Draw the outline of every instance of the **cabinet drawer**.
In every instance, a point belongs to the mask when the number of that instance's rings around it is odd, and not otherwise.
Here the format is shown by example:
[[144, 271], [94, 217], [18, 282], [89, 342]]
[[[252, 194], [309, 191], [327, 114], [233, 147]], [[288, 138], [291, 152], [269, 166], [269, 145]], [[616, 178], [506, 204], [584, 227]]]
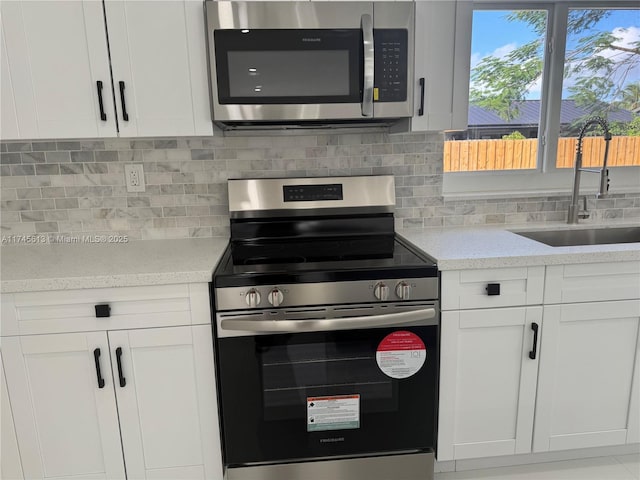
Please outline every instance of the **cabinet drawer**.
[[[179, 284], [167, 285], [89, 289], [6, 294], [2, 296], [2, 336], [124, 329], [210, 323], [207, 284]], [[96, 305], [108, 305], [108, 316], [102, 317], [97, 316]]]
[[443, 310], [451, 310], [481, 308], [489, 308], [511, 306], [541, 304], [543, 296], [544, 272], [544, 266], [526, 267], [474, 270], [448, 271], [442, 272], [441, 291], [441, 304]]
[[545, 285], [544, 300], [545, 304], [636, 299], [640, 298], [640, 261], [629, 261], [627, 262], [609, 262], [586, 264], [555, 265], [547, 267]]

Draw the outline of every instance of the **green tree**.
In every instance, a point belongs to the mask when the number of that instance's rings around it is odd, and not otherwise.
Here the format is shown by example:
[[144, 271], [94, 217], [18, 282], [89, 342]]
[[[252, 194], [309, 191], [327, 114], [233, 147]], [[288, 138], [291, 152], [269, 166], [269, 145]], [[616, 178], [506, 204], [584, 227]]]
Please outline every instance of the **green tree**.
[[[610, 32], [593, 32], [593, 28], [612, 13], [608, 9], [579, 9], [569, 11], [568, 24], [568, 35], [580, 36], [574, 47], [566, 52], [565, 78], [571, 77], [574, 81], [572, 86], [568, 88], [569, 98], [588, 110], [589, 114], [597, 114], [605, 116], [608, 111], [619, 106], [625, 95], [634, 95], [632, 90], [627, 91], [628, 76], [634, 66], [638, 65], [640, 57], [640, 40], [629, 47], [621, 45], [621, 39]], [[542, 75], [547, 16], [545, 11], [529, 10], [511, 11], [505, 18], [510, 22], [521, 22], [538, 35], [536, 39], [515, 49], [502, 58], [487, 56], [471, 71], [470, 103], [493, 111], [506, 120], [511, 120], [519, 114], [518, 106], [526, 97], [528, 92]], [[614, 58], [606, 53], [612, 51], [620, 52]]]

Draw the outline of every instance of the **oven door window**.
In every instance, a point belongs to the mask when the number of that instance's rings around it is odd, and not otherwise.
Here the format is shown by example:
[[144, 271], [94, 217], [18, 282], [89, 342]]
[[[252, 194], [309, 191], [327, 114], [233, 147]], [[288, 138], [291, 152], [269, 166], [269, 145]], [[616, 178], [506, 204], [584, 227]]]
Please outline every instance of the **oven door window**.
[[417, 335], [426, 346], [427, 359], [421, 369], [408, 378], [394, 379], [384, 374], [376, 362], [376, 350], [385, 336], [399, 329], [380, 329], [340, 332], [229, 338], [220, 339], [218, 347], [224, 440], [225, 464], [232, 465], [314, 457], [325, 457], [435, 447], [434, 435], [437, 374], [437, 327], [414, 327], [405, 329]]
[[323, 29], [303, 30], [296, 29], [286, 30], [253, 29], [249, 30], [218, 30], [214, 31], [218, 97], [219, 104], [304, 104], [333, 103], [360, 103], [362, 98], [361, 88], [363, 75], [362, 35], [360, 29], [327, 30]]

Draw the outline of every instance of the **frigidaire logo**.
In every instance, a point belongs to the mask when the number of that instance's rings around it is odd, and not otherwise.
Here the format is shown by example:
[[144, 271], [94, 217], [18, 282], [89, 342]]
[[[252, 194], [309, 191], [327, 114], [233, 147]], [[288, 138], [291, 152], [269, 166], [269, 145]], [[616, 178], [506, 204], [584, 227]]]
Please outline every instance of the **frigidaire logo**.
[[302, 38], [302, 41], [305, 42], [320, 42], [322, 41], [321, 38]]
[[324, 438], [320, 439], [320, 443], [333, 443], [346, 441], [344, 437], [333, 437], [331, 438]]

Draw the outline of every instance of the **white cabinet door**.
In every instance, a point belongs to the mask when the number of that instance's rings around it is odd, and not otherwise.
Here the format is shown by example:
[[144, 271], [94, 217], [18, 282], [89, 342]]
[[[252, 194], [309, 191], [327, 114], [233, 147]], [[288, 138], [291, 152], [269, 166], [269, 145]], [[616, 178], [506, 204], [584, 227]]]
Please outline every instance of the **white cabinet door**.
[[109, 332], [113, 374], [115, 380], [123, 447], [128, 479], [201, 479], [222, 480], [216, 401], [214, 389], [215, 381], [211, 327], [206, 325], [196, 326], [115, 331]]
[[111, 56], [120, 135], [125, 137], [142, 136], [211, 135], [213, 130], [210, 110], [203, 3], [195, 1], [124, 1], [106, 0], [105, 7]]
[[[101, 1], [72, 1], [1, 1], [3, 46], [2, 73], [2, 121], [9, 120], [7, 127], [2, 129], [2, 138], [70, 138], [116, 136], [116, 124], [114, 114], [105, 29]], [[102, 98], [106, 120], [101, 120], [97, 82], [102, 82]]]
[[440, 461], [531, 452], [539, 346], [534, 351], [535, 327], [541, 333], [542, 307], [517, 307], [508, 308], [443, 312], [441, 323], [441, 353], [438, 445], [437, 458]]
[[[470, 63], [471, 53], [471, 28], [473, 7], [472, 2], [463, 0], [451, 1], [427, 1], [416, 1], [415, 50], [415, 76], [414, 89], [416, 102], [412, 124], [412, 131], [465, 130], [467, 125]], [[421, 102], [423, 106], [423, 114], [419, 114]]]
[[[109, 352], [106, 333], [73, 333], [2, 338], [2, 354], [24, 476], [29, 479], [54, 478], [58, 479], [109, 480], [125, 478], [115, 399], [109, 361]], [[103, 383], [99, 383], [97, 364], [99, 365]]]
[[0, 450], [0, 478], [7, 480], [20, 480], [24, 478], [22, 470], [12, 412], [5, 379], [4, 368], [1, 355], [0, 358]]
[[544, 306], [545, 326], [542, 337], [542, 346], [536, 412], [534, 451], [538, 452], [624, 444], [634, 439], [638, 442], [638, 368], [640, 317], [640, 300], [599, 302]]

